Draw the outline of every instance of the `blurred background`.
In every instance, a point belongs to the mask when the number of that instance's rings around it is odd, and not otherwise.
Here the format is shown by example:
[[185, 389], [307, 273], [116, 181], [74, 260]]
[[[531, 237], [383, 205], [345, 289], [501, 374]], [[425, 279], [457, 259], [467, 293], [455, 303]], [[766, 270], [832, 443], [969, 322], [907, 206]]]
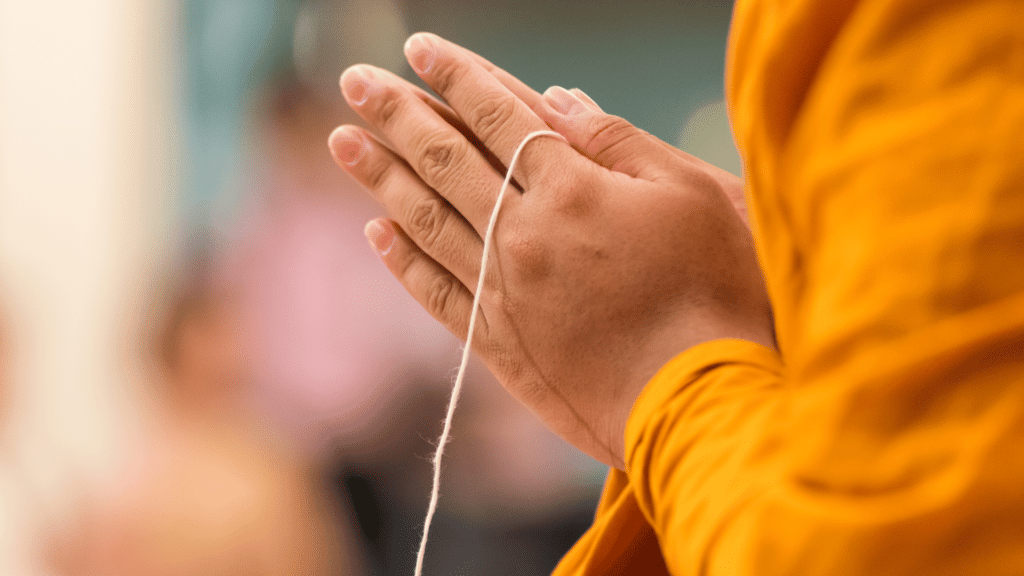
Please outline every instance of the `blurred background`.
[[[362, 224], [381, 210], [332, 164], [324, 143], [333, 126], [359, 120], [342, 105], [336, 81], [347, 65], [366, 61], [414, 79], [401, 49], [410, 32], [429, 30], [483, 54], [540, 91], [551, 85], [582, 88], [605, 109], [710, 162], [740, 174], [721, 96], [730, 1], [495, 0], [40, 0], [0, 0], [0, 573], [14, 575], [411, 574], [429, 488], [430, 458], [458, 358], [459, 343], [427, 317], [379, 263], [362, 238]], [[589, 524], [606, 469], [550, 434], [476, 365], [457, 414], [426, 566], [426, 574], [546, 574]]]

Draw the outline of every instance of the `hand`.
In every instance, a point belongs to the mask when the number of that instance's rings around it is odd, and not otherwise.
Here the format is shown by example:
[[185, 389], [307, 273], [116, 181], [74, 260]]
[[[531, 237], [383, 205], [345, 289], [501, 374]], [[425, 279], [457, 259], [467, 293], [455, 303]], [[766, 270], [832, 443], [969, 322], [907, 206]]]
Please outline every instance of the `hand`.
[[[691, 155], [649, 134], [648, 138], [672, 152], [685, 161], [698, 164], [721, 186], [724, 193], [745, 225], [750, 228], [748, 211], [746, 205], [743, 180], [731, 173]], [[537, 112], [543, 114], [543, 108], [537, 109], [543, 102], [542, 96], [517, 78], [478, 55], [456, 45], [452, 47], [461, 50], [489, 72], [510, 91]], [[503, 170], [503, 166], [482, 144], [452, 109], [417, 87], [410, 86], [414, 93], [477, 146], [497, 170]], [[586, 134], [579, 132], [580, 126], [577, 122], [560, 126], [562, 135], [576, 142], [586, 138]], [[567, 90], [593, 111], [603, 113], [603, 109], [592, 99], [579, 88]], [[564, 90], [558, 87], [553, 87], [549, 90]]]
[[542, 97], [506, 87], [511, 83], [468, 52], [431, 34], [416, 34], [405, 47], [412, 67], [451, 107], [489, 156], [423, 98], [421, 92], [389, 72], [361, 64], [346, 71], [340, 83], [349, 105], [393, 144], [393, 151], [372, 135], [354, 126], [342, 126], [331, 135], [330, 145], [337, 162], [367, 187], [395, 219], [370, 221], [366, 233], [390, 270], [420, 303], [458, 337], [465, 338], [482, 252], [482, 237], [503, 176], [493, 163], [507, 164], [523, 136], [536, 130], [555, 129], [571, 143], [544, 137], [528, 143], [513, 174], [522, 191], [505, 196], [472, 345], [506, 388], [564, 438], [604, 463], [623, 468], [623, 434], [632, 404], [651, 376], [674, 355], [698, 343], [719, 338], [742, 338], [772, 346], [771, 312], [750, 236], [727, 197], [718, 172], [566, 91], [551, 90]]

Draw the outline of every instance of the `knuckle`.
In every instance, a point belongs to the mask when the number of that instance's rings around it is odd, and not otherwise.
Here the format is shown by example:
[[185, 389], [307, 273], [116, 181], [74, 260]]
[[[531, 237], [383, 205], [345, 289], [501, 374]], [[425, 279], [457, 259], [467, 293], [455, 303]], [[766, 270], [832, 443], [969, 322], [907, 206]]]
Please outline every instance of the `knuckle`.
[[439, 59], [434, 65], [434, 70], [431, 76], [431, 80], [430, 85], [437, 93], [446, 99], [457, 84], [463, 73], [463, 68], [459, 65], [457, 61], [446, 59]]
[[472, 107], [471, 128], [482, 140], [487, 140], [509, 123], [514, 116], [516, 108], [515, 98], [509, 94], [492, 94], [481, 97]]
[[447, 274], [441, 274], [431, 279], [426, 289], [426, 296], [425, 300], [427, 312], [436, 318], [453, 321], [456, 319], [448, 317], [451, 312], [452, 304], [458, 288], [453, 277]]
[[383, 127], [387, 127], [393, 124], [402, 106], [403, 99], [401, 94], [393, 88], [385, 88], [378, 98], [378, 103], [376, 109], [375, 115], [379, 123]]
[[592, 133], [585, 147], [586, 151], [596, 157], [601, 157], [610, 150], [642, 132], [625, 119], [617, 116], [607, 115], [597, 120]]
[[556, 213], [568, 218], [579, 219], [591, 214], [597, 207], [599, 200], [599, 196], [596, 192], [597, 186], [591, 175], [583, 176], [578, 174], [577, 177], [564, 181], [550, 196], [551, 210]]
[[553, 271], [553, 255], [550, 246], [539, 235], [529, 234], [519, 234], [514, 240], [510, 240], [506, 246], [506, 250], [516, 275], [521, 280], [527, 283], [536, 283], [550, 276]]
[[439, 237], [447, 219], [448, 212], [446, 204], [443, 200], [437, 197], [420, 199], [411, 205], [407, 220], [409, 231], [423, 249], [429, 252], [437, 245]]
[[383, 188], [392, 173], [393, 163], [382, 159], [380, 159], [369, 164], [366, 169], [365, 174], [365, 180], [368, 187], [372, 190], [379, 190]]
[[444, 184], [457, 158], [465, 153], [464, 146], [464, 140], [449, 138], [428, 138], [421, 147], [421, 151], [418, 155], [419, 161], [419, 169], [425, 180], [435, 188]]

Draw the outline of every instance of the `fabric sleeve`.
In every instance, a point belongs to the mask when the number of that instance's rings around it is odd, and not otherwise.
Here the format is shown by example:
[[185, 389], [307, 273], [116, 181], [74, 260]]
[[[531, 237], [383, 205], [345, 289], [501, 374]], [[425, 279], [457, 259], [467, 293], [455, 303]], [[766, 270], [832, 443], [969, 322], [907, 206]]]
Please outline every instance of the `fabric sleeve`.
[[[641, 510], [654, 528], [672, 574], [789, 575], [1018, 574], [1024, 564], [1024, 272], [1024, 19], [1024, 4], [1009, 1], [866, 0], [829, 3], [760, 1], [761, 30], [741, 60], [757, 82], [783, 69], [756, 53], [797, 54], [806, 88], [775, 108], [742, 85], [736, 95], [743, 152], [760, 184], [753, 191], [761, 252], [778, 317], [784, 364], [769, 351], [741, 342], [711, 342], [687, 351], [663, 368], [637, 401], [626, 432], [627, 469]], [[773, 36], [793, 21], [801, 21], [783, 40]], [[806, 40], [827, 28], [829, 41]]]
[[645, 576], [665, 576], [669, 574], [663, 558], [656, 534], [639, 509], [632, 487], [626, 474], [616, 469], [610, 469], [593, 524], [559, 563], [551, 576], [585, 576], [603, 574], [641, 574]]
[[757, 344], [739, 340], [716, 340], [693, 347], [672, 360], [650, 381], [634, 405], [626, 430], [627, 468], [639, 509], [658, 535], [667, 564], [673, 574], [688, 574], [703, 565], [704, 552], [712, 546], [724, 518], [741, 510], [744, 503], [760, 490], [766, 477], [758, 468], [771, 465], [778, 447], [772, 430], [783, 420], [780, 410], [781, 363], [775, 352]]

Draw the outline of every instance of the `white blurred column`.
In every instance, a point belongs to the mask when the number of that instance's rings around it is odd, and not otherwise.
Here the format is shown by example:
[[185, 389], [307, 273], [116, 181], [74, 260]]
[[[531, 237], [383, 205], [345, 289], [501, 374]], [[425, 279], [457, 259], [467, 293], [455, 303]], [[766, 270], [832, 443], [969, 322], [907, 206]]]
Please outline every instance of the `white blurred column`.
[[0, 0], [0, 306], [11, 336], [7, 410], [0, 418], [4, 441], [0, 442], [0, 574], [44, 574], [31, 558], [42, 523], [65, 516], [81, 492], [103, 482], [137, 426], [142, 315], [152, 310], [149, 286], [170, 224], [174, 136], [171, 131], [173, 63], [164, 51], [175, 45], [167, 2], [132, 0]]

